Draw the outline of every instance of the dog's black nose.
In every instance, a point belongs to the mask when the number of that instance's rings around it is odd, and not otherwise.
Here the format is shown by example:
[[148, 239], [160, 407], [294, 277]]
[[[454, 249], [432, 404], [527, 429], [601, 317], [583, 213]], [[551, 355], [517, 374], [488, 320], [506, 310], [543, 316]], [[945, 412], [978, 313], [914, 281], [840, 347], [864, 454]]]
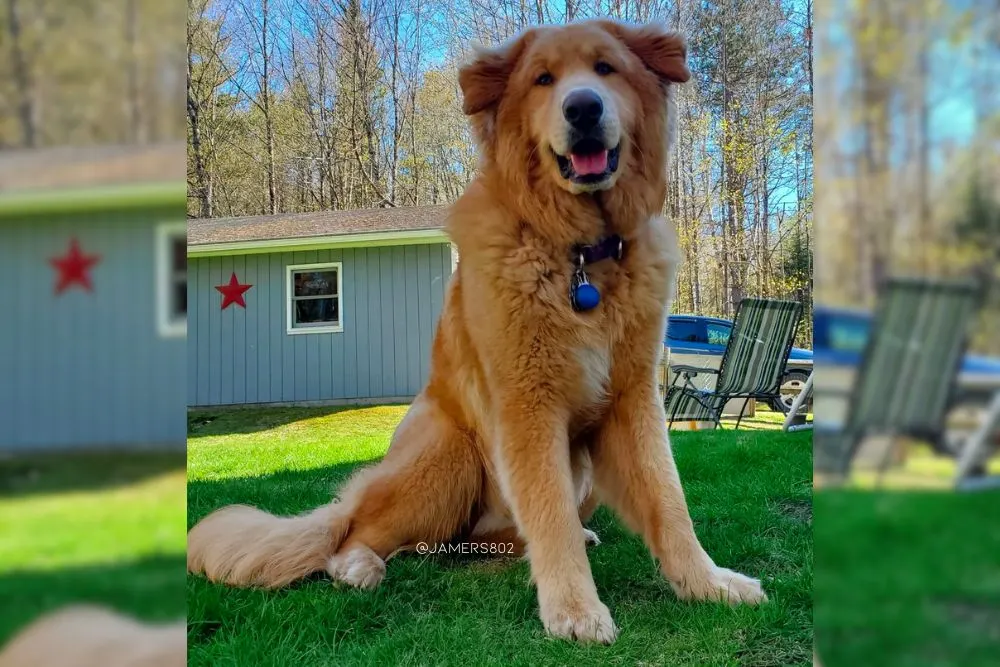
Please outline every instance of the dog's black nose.
[[563, 103], [563, 113], [567, 121], [577, 130], [586, 131], [592, 128], [600, 121], [603, 114], [603, 103], [601, 97], [593, 90], [584, 88], [572, 91], [565, 99]]

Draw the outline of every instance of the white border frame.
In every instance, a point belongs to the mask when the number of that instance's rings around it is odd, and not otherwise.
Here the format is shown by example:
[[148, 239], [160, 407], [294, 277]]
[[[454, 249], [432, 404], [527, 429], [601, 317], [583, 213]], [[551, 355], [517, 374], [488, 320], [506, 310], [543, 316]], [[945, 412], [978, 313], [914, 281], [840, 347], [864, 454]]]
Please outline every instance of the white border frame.
[[[343, 267], [342, 262], [325, 262], [321, 263], [286, 265], [286, 334], [291, 335], [326, 333], [342, 333], [344, 329], [343, 290]], [[334, 268], [337, 272], [337, 295], [339, 318], [338, 324], [330, 326], [303, 327], [295, 328], [293, 324], [292, 311], [294, 289], [293, 284], [293, 274], [297, 271], [314, 270]]]
[[172, 257], [170, 241], [178, 236], [183, 237], [186, 244], [187, 232], [187, 222], [170, 222], [157, 225], [155, 237], [156, 294], [155, 303], [158, 334], [162, 337], [169, 338], [184, 337], [187, 333], [187, 318], [172, 321], [169, 311], [170, 297], [170, 277], [172, 266]]

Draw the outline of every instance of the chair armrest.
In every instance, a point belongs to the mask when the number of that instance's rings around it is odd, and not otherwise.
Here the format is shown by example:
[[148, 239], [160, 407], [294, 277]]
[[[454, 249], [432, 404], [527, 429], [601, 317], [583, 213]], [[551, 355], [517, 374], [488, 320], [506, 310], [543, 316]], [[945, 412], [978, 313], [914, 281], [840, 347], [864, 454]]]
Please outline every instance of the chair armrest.
[[680, 373], [681, 372], [688, 374], [696, 375], [700, 373], [719, 374], [719, 369], [701, 367], [697, 367], [685, 365], [671, 365], [670, 368], [671, 371]]

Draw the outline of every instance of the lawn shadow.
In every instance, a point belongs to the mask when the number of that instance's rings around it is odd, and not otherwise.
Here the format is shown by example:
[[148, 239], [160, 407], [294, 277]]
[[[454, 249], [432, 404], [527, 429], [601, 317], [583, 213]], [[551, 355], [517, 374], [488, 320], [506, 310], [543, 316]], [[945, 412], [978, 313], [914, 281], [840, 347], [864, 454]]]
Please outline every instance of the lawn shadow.
[[99, 605], [149, 621], [173, 621], [185, 615], [185, 586], [186, 560], [183, 554], [148, 555], [138, 560], [56, 568], [48, 570], [24, 569], [5, 572], [0, 576], [0, 642], [1, 646], [20, 629], [40, 616], [68, 605], [83, 604]]
[[210, 512], [230, 504], [247, 504], [278, 515], [292, 515], [316, 508], [331, 501], [344, 482], [359, 468], [377, 463], [382, 457], [377, 457], [367, 461], [342, 463], [304, 470], [284, 470], [259, 476], [215, 479], [189, 479], [187, 484], [189, 528]]
[[16, 455], [0, 458], [0, 498], [83, 491], [95, 491], [138, 483], [147, 479], [171, 473], [183, 473], [186, 465], [186, 451], [97, 451], [50, 453]]
[[397, 407], [408, 404], [402, 403], [381, 403], [377, 405], [316, 406], [305, 407], [299, 406], [282, 407], [264, 406], [204, 408], [189, 408], [187, 419], [189, 440], [202, 437], [258, 433], [293, 423], [345, 412], [362, 411], [388, 407]]

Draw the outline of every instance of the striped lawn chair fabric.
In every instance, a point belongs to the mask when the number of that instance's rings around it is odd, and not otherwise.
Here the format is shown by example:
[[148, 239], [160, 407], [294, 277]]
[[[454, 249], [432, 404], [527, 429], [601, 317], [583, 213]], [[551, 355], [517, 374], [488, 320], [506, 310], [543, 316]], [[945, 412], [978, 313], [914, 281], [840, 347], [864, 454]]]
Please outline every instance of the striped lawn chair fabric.
[[[815, 433], [814, 440], [818, 449], [834, 445], [842, 450], [838, 452], [827, 452], [813, 460], [818, 471], [824, 462], [837, 461], [837, 472], [846, 474], [863, 438], [872, 434], [912, 436], [927, 441], [940, 451], [947, 453], [943, 440], [944, 424], [951, 400], [953, 387], [965, 348], [969, 327], [979, 308], [982, 292], [978, 285], [968, 282], [940, 282], [911, 279], [894, 279], [887, 284], [880, 298], [869, 340], [853, 387], [849, 409], [842, 435], [828, 436]], [[886, 455], [875, 457], [887, 466], [892, 440], [885, 439]]]
[[665, 410], [671, 422], [681, 420], [713, 421], [718, 425], [725, 404], [732, 398], [770, 399], [780, 396], [780, 384], [803, 308], [799, 302], [748, 297], [741, 302], [727, 346], [722, 358], [714, 389], [699, 389], [689, 381], [683, 386], [675, 384], [669, 387], [665, 399]]
[[673, 387], [668, 389], [665, 405], [665, 410], [671, 421], [716, 421], [715, 400], [714, 392], [691, 390], [689, 386], [686, 391], [681, 391], [679, 387]]
[[768, 299], [745, 299], [737, 315], [720, 370], [716, 391], [717, 395], [780, 395], [780, 383], [802, 311], [802, 306], [799, 302]]

